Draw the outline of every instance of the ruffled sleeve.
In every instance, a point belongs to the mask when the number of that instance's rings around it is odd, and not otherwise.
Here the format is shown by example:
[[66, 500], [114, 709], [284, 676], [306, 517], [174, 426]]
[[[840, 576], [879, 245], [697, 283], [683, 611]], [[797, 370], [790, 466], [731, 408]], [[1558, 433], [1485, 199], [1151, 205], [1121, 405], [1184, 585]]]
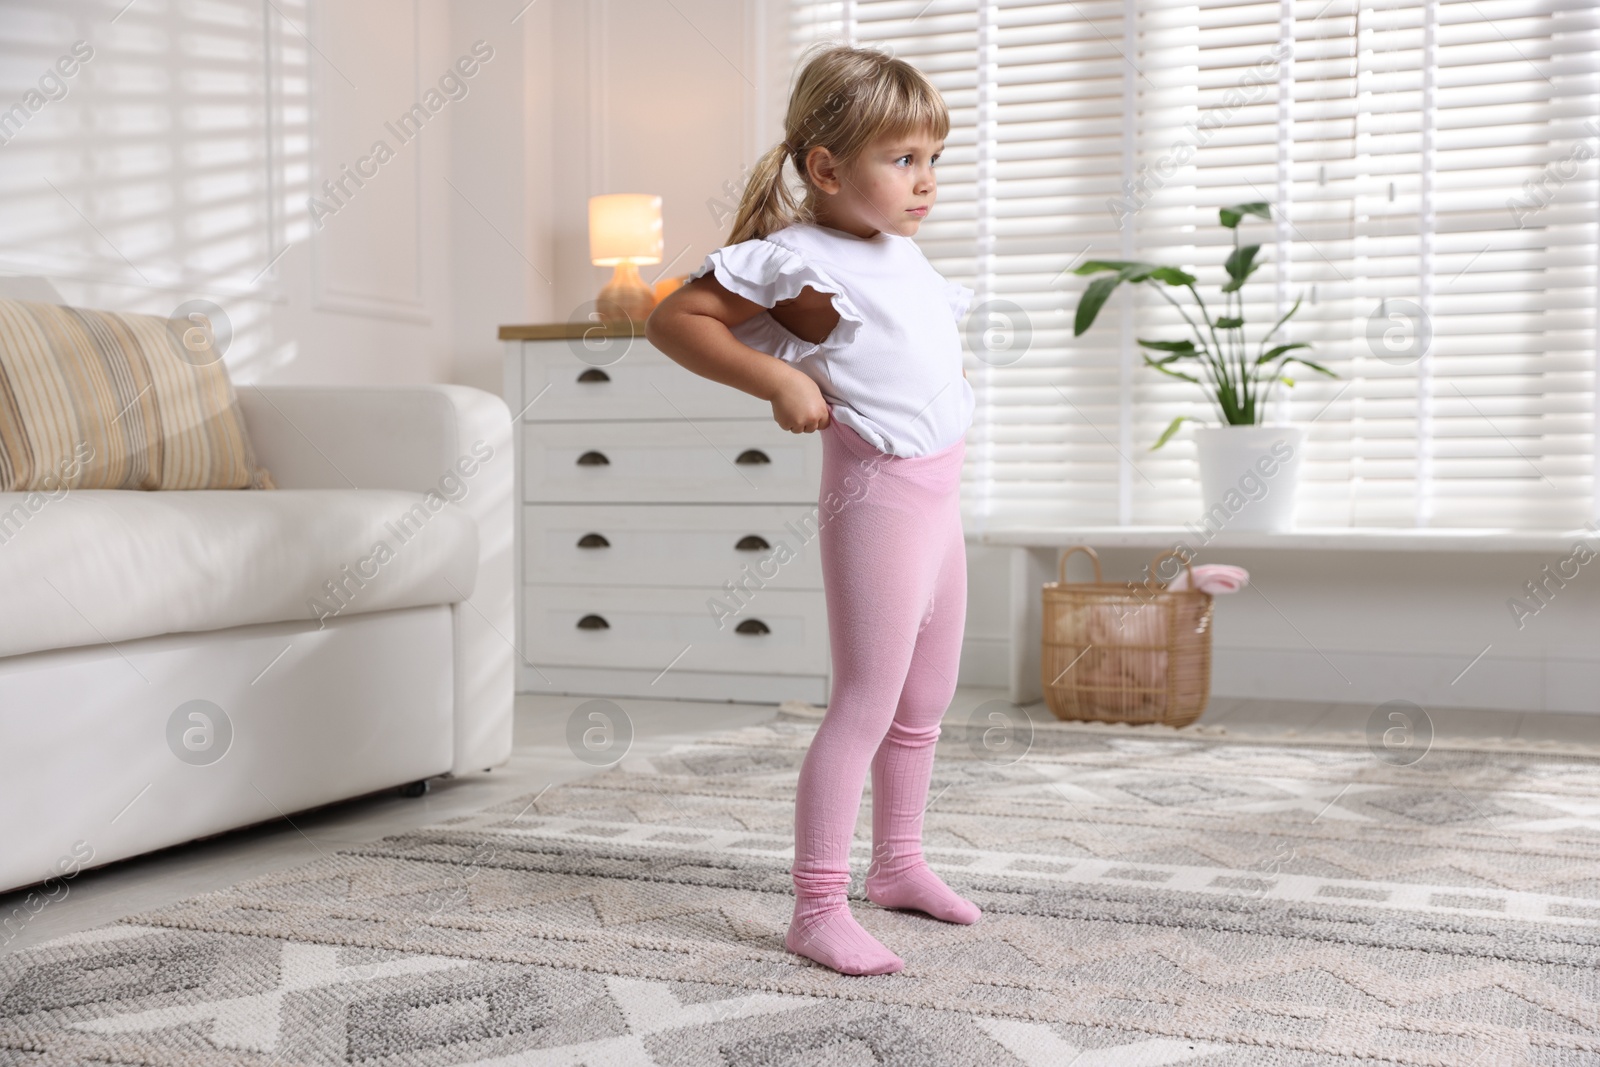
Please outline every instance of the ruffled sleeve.
[[820, 292], [830, 293], [840, 320], [828, 338], [819, 343], [807, 342], [792, 333], [768, 313], [756, 316], [730, 331], [743, 342], [792, 363], [819, 351], [839, 349], [851, 343], [866, 320], [845, 293], [843, 287], [818, 266], [806, 262], [798, 252], [764, 239], [754, 239], [722, 247], [708, 255], [703, 264], [688, 276], [690, 282], [711, 271], [723, 287], [769, 309], [778, 302], [797, 296], [808, 286]]
[[952, 309], [955, 321], [959, 324], [967, 313], [975, 293], [973, 289], [957, 282], [947, 281], [947, 293]]

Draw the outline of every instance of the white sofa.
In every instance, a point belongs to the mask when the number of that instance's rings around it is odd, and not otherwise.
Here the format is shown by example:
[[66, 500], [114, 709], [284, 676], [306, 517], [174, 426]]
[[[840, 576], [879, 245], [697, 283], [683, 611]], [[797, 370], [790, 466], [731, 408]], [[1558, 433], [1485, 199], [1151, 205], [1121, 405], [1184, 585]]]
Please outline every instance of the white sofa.
[[279, 489], [195, 491], [74, 490], [56, 494], [0, 493], [0, 813], [0, 891], [70, 876], [78, 870], [384, 788], [493, 768], [511, 755], [513, 695], [513, 464], [509, 410], [499, 396], [460, 385], [403, 387], [237, 387], [248, 434]]

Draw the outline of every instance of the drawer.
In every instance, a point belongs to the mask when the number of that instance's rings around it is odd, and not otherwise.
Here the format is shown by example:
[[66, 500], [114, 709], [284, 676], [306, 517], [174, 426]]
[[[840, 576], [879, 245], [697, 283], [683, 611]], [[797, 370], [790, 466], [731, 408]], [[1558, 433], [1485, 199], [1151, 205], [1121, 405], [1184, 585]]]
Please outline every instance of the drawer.
[[618, 419], [729, 418], [772, 418], [771, 403], [688, 370], [651, 346], [643, 337], [605, 339], [615, 350], [588, 350], [580, 339], [523, 341], [522, 398], [511, 406], [514, 412], [525, 407], [523, 421], [534, 422]]
[[[828, 648], [825, 601], [822, 592], [769, 589], [755, 590], [736, 615], [729, 615], [720, 626], [708, 604], [719, 600], [731, 609], [740, 607], [722, 590], [705, 587], [657, 588], [603, 588], [575, 585], [523, 586], [524, 654], [530, 663], [570, 666], [671, 669], [741, 673], [822, 674], [827, 672]], [[741, 624], [752, 632], [738, 632]]]
[[737, 588], [822, 590], [817, 504], [803, 505], [525, 505], [523, 511], [523, 576], [525, 583], [660, 586], [703, 586], [720, 590], [731, 580]]
[[817, 503], [821, 477], [822, 449], [818, 433], [800, 434], [785, 431], [769, 418], [760, 420], [599, 422], [595, 423], [526, 423], [521, 427], [524, 499], [530, 503]]
[[663, 675], [659, 669], [599, 668], [545, 664], [537, 669], [523, 662], [518, 672], [518, 691], [614, 698], [633, 697], [638, 698], [776, 704], [786, 700], [800, 700], [823, 708], [829, 700], [829, 679], [827, 675], [749, 674], [684, 670], [681, 663]]

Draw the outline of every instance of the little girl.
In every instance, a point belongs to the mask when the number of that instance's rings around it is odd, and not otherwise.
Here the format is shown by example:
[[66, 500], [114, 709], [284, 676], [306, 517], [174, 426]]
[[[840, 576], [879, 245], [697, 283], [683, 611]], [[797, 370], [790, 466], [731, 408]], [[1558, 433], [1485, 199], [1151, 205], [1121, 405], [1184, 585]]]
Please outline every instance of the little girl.
[[[922, 819], [941, 720], [954, 693], [965, 621], [966, 561], [959, 507], [960, 474], [975, 399], [964, 375], [958, 325], [974, 292], [939, 275], [912, 239], [936, 198], [933, 167], [950, 127], [939, 91], [914, 66], [876, 51], [831, 44], [806, 61], [789, 101], [784, 140], [762, 158], [746, 188], [729, 239], [649, 316], [645, 333], [653, 345], [694, 372], [768, 400], [781, 428], [823, 434], [822, 500], [850, 498], [818, 527], [834, 675], [826, 714], [804, 759], [798, 782], [794, 862], [795, 908], [785, 939], [787, 948], [845, 974], [884, 974], [903, 970], [904, 961], [858, 925], [848, 906], [849, 854], [869, 765], [872, 773], [873, 858], [865, 885], [867, 897], [881, 907], [915, 909], [945, 921], [971, 924], [982, 914], [931, 871], [921, 854]], [[792, 160], [806, 187], [797, 204], [782, 180], [784, 160]], [[865, 493], [840, 490], [865, 482]]]

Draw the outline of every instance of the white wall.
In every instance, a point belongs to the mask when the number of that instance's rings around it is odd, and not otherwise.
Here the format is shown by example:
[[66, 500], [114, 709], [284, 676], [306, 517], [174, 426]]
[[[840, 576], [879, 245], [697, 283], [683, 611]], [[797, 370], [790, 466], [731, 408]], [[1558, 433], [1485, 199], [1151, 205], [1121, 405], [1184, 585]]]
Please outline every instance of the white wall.
[[[0, 113], [0, 137], [0, 273], [45, 275], [72, 304], [166, 314], [191, 298], [212, 301], [230, 320], [235, 336], [224, 358], [237, 381], [342, 383], [460, 381], [491, 387], [499, 380], [495, 318], [522, 319], [540, 309], [535, 266], [553, 276], [544, 226], [528, 208], [544, 202], [549, 179], [528, 137], [551, 94], [537, 95], [527, 57], [549, 51], [549, 5], [535, 5], [514, 24], [507, 5], [436, 0], [135, 0], [6, 0], [0, 8]], [[479, 39], [493, 52], [472, 74], [427, 97]], [[79, 53], [93, 53], [69, 78], [38, 84], [80, 40]], [[343, 178], [345, 196], [327, 197], [320, 186], [365, 158], [368, 178]], [[425, 116], [416, 132], [395, 122], [420, 101]], [[370, 153], [381, 139], [393, 155], [381, 162]]]
[[481, 38], [496, 48], [496, 58], [483, 69], [472, 92], [482, 94], [473, 107], [463, 107], [453, 115], [451, 155], [454, 189], [446, 188], [453, 221], [449, 254], [453, 278], [452, 381], [500, 393], [503, 380], [503, 349], [496, 332], [501, 324], [548, 321], [561, 305], [557, 285], [575, 273], [588, 274], [583, 257], [558, 257], [558, 237], [573, 217], [571, 211], [556, 211], [555, 176], [566, 167], [565, 153], [555, 151], [555, 119], [570, 100], [557, 76], [555, 59], [567, 39], [556, 27], [559, 6], [544, 0], [455, 0], [451, 3], [453, 54], [465, 53]]

